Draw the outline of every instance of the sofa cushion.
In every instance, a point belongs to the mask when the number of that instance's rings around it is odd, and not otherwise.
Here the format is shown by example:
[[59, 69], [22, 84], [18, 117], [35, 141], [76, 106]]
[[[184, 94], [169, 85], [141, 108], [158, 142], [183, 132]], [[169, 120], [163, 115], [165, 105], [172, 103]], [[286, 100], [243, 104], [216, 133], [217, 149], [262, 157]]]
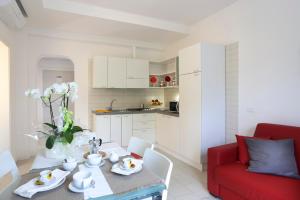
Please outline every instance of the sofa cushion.
[[257, 137], [270, 137], [275, 140], [291, 138], [294, 139], [295, 155], [297, 163], [298, 168], [298, 172], [300, 172], [300, 127], [288, 126], [284, 125], [270, 124], [265, 123], [261, 123], [257, 125], [254, 136]]
[[270, 137], [267, 137], [269, 136], [258, 138], [260, 137], [253, 137], [237, 135], [236, 136], [238, 146], [239, 156], [239, 161], [243, 164], [249, 164], [250, 157], [249, 156], [248, 149], [245, 139], [250, 138], [268, 139], [270, 139]]
[[297, 166], [294, 153], [294, 143], [293, 139], [275, 140], [258, 140], [250, 138], [246, 138], [246, 142], [248, 147], [248, 151], [250, 156], [250, 164], [248, 168], [248, 171], [260, 173], [265, 173], [284, 176], [296, 178], [300, 179], [298, 172]]
[[247, 166], [240, 163], [234, 163], [222, 165], [217, 167], [215, 171], [215, 181], [223, 187], [229, 190], [233, 191], [246, 199], [265, 200], [270, 200], [268, 199], [277, 200], [299, 200], [300, 194], [300, 180], [291, 178], [271, 175], [261, 174], [252, 173], [247, 171]]

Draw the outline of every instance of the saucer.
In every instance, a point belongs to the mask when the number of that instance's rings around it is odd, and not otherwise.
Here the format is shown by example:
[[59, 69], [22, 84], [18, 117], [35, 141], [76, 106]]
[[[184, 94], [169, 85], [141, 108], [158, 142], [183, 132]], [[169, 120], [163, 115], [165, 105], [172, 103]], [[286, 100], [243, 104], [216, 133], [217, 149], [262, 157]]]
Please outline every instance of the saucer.
[[104, 165], [105, 164], [105, 160], [102, 160], [100, 164], [96, 165], [90, 165], [87, 161], [84, 163], [86, 167], [91, 168], [100, 167]]
[[82, 193], [86, 190], [92, 187], [92, 185], [90, 185], [90, 187], [84, 189], [76, 188], [78, 187], [74, 186], [73, 181], [69, 183], [71, 184], [68, 185], [69, 190], [71, 190], [73, 192], [78, 193]]

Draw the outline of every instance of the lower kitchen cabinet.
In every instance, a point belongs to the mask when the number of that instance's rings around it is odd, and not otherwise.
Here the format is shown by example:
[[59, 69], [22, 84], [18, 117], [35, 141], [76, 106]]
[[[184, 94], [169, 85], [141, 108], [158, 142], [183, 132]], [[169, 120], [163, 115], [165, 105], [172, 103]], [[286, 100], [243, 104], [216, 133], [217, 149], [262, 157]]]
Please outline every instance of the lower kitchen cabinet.
[[110, 122], [111, 118], [109, 115], [94, 115], [94, 130], [96, 134], [97, 137], [102, 139], [102, 142], [110, 142], [111, 140], [111, 126]]
[[119, 145], [124, 147], [128, 146], [129, 141], [132, 135], [133, 130], [132, 126], [133, 122], [131, 114], [124, 114], [120, 115], [94, 115], [94, 133], [95, 131], [97, 137], [102, 139], [103, 142], [113, 142], [119, 144]]
[[111, 121], [110, 130], [111, 138], [111, 142], [114, 142], [120, 145], [121, 147], [122, 143], [122, 116], [120, 115], [111, 115]]
[[133, 115], [133, 126], [132, 128], [133, 136], [140, 138], [150, 143], [155, 143], [155, 138], [156, 120], [156, 114], [154, 113], [147, 113], [145, 114], [137, 114]]
[[160, 114], [157, 115], [156, 126], [156, 141], [158, 145], [174, 153], [178, 153], [179, 149], [179, 119], [180, 118], [171, 116]]
[[132, 136], [132, 125], [133, 121], [132, 116], [131, 114], [127, 115], [128, 114], [124, 114], [123, 116], [122, 114], [122, 146], [128, 146], [129, 141], [131, 136]]

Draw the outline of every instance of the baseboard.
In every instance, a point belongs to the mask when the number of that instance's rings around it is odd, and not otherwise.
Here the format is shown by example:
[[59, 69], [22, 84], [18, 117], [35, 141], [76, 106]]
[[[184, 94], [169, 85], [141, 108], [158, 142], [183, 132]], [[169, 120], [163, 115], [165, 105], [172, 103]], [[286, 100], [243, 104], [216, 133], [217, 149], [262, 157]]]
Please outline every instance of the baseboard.
[[199, 164], [192, 161], [186, 158], [171, 150], [161, 145], [157, 144], [155, 144], [155, 148], [156, 148], [162, 151], [167, 153], [168, 154], [169, 154], [179, 160], [197, 169], [201, 171], [203, 171], [203, 167], [202, 164]]

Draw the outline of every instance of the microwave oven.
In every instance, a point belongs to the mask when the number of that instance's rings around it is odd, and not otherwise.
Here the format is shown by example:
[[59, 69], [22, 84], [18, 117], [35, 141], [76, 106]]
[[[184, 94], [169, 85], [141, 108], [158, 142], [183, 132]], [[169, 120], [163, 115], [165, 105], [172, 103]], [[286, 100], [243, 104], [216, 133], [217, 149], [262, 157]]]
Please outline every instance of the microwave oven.
[[172, 112], [179, 112], [179, 102], [177, 101], [170, 101], [169, 104], [169, 111]]

